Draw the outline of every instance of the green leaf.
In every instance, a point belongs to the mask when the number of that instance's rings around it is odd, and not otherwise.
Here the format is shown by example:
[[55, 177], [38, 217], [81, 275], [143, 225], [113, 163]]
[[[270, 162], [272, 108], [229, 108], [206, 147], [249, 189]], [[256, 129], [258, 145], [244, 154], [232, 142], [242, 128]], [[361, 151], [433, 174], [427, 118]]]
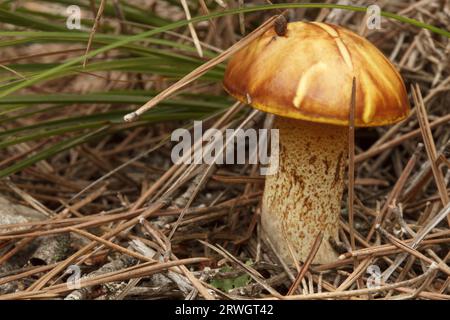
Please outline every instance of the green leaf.
[[[184, 20], [172, 23], [164, 26], [122, 39], [98, 49], [93, 50], [85, 56], [91, 58], [101, 53], [138, 41], [142, 40], [163, 32], [168, 31], [185, 26], [190, 23], [194, 23], [228, 15], [276, 9], [309, 8], [323, 8], [351, 10], [361, 12], [366, 12], [367, 8], [354, 6], [326, 4], [286, 4], [264, 5], [231, 9], [226, 11], [213, 13], [206, 15], [193, 18], [190, 20]], [[86, 57], [83, 56], [73, 59], [56, 67], [41, 73], [31, 78], [19, 82], [19, 83], [0, 92], [0, 98], [4, 97], [16, 91], [27, 87], [49, 78], [59, 73], [65, 69], [83, 61]], [[445, 36], [450, 38], [450, 32], [414, 19], [387, 12], [381, 12], [382, 16], [390, 18], [419, 27], [420, 27]]]
[[[246, 273], [241, 275], [233, 277], [227, 278], [216, 277], [210, 281], [210, 284], [216, 288], [225, 292], [229, 292], [230, 290], [246, 286], [251, 282], [251, 277]], [[223, 267], [219, 270], [223, 273], [231, 272], [234, 270], [228, 266]], [[250, 260], [246, 261], [246, 265], [251, 265], [253, 261]]]

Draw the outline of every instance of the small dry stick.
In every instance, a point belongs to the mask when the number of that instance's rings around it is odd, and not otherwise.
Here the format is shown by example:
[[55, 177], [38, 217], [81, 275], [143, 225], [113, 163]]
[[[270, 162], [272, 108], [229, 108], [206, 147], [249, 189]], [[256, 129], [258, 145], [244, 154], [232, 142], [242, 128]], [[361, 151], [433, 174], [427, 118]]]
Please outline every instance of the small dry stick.
[[[210, 12], [205, 2], [205, 0], [199, 0], [200, 8], [203, 14], [205, 15], [209, 15], [210, 13]], [[217, 27], [213, 19], [209, 19], [209, 24], [213, 32], [217, 30]]]
[[[239, 21], [240, 31], [243, 36], [245, 33], [245, 17], [243, 13], [239, 13]], [[238, 0], [238, 2], [239, 8], [245, 7], [244, 6], [244, 0]]]
[[300, 283], [304, 277], [310, 266], [322, 242], [323, 237], [323, 233], [321, 231], [317, 236], [314, 242], [310, 252], [307, 257], [304, 264], [303, 265], [294, 282], [290, 288], [287, 294], [288, 295], [292, 295], [297, 289]]
[[[419, 86], [417, 84], [412, 87], [412, 91], [415, 104], [418, 111], [417, 114], [420, 126], [421, 131], [425, 146], [426, 151], [431, 163], [431, 166], [435, 180], [441, 200], [444, 206], [450, 201], [449, 196], [447, 192], [445, 183], [444, 178], [436, 162], [437, 158], [437, 153], [430, 127], [425, 107]], [[450, 227], [450, 214], [447, 218], [448, 224]]]
[[120, 26], [121, 32], [122, 34], [126, 34], [128, 33], [126, 21], [125, 16], [120, 3], [119, 0], [113, 0], [113, 4], [116, 14], [120, 21]]
[[[449, 203], [418, 232], [414, 238], [411, 244], [408, 245], [409, 247], [414, 249], [418, 246], [428, 233], [450, 214], [450, 203]], [[407, 252], [398, 256], [397, 257], [392, 265], [388, 269], [383, 272], [383, 280], [386, 282], [395, 270], [404, 260], [407, 256]]]
[[88, 42], [85, 53], [85, 58], [83, 62], [83, 68], [87, 67], [86, 66], [88, 57], [87, 56], [89, 52], [92, 45], [92, 42], [102, 16], [106, 1], [107, 0], [102, 0], [101, 2], [95, 18], [94, 24], [91, 30], [89, 37]]
[[[275, 248], [273, 244], [265, 232], [263, 231], [264, 240], [272, 251], [280, 263], [285, 272], [293, 283], [295, 281], [295, 277], [288, 266], [283, 259], [279, 254]], [[300, 266], [297, 260], [294, 259], [295, 266], [298, 272], [300, 272]], [[288, 241], [287, 244], [288, 244], [288, 248], [292, 248], [291, 247]], [[290, 255], [294, 256], [293, 253]]]
[[[181, 222], [185, 214], [198, 193], [203, 186], [206, 181], [210, 176], [213, 172], [216, 167], [212, 165], [207, 167], [206, 171], [202, 174], [200, 179], [184, 209], [180, 214], [170, 234], [169, 238], [171, 238], [175, 232], [178, 226]], [[235, 138], [235, 136], [239, 130], [246, 126], [257, 114], [261, 115], [260, 111], [254, 110], [240, 125], [231, 136], [227, 139], [219, 152], [214, 156], [213, 163], [217, 163], [217, 159], [224, 153], [224, 148], [228, 146]]]
[[355, 280], [360, 279], [361, 275], [364, 274], [364, 273], [372, 262], [374, 260], [370, 257], [366, 259], [355, 268], [352, 274], [347, 277], [340, 285], [336, 290], [337, 291], [344, 291], [350, 287], [354, 282]]
[[[69, 257], [65, 260], [61, 261], [57, 266], [44, 276], [38, 280], [31, 286], [29, 287], [27, 291], [39, 291], [54, 277], [64, 270], [71, 264], [75, 262], [76, 260], [96, 247], [97, 242], [92, 242], [85, 246]], [[161, 208], [165, 205], [162, 201], [157, 203], [153, 204], [138, 217], [136, 217], [122, 224], [121, 224], [104, 235], [101, 238], [108, 240], [114, 237], [121, 232], [137, 224], [140, 220], [148, 217]]]
[[[359, 163], [371, 158], [376, 155], [401, 144], [410, 139], [420, 136], [421, 132], [419, 127], [419, 129], [413, 130], [407, 133], [380, 145], [375, 148], [372, 148], [355, 156], [355, 163]], [[450, 120], [450, 113], [441, 117], [430, 123], [430, 128], [434, 128], [439, 126], [443, 124], [447, 124]]]
[[441, 269], [440, 270], [448, 275], [450, 275], [450, 268], [444, 263], [442, 261], [438, 263], [431, 259], [427, 257], [415, 249], [410, 246], [409, 246], [389, 233], [383, 228], [379, 226], [378, 226], [377, 230], [384, 236], [393, 244], [399, 248], [416, 257], [430, 264], [430, 265], [435, 264], [437, 268]]
[[18, 77], [22, 79], [28, 79], [25, 76], [18, 72], [2, 64], [0, 64], [0, 68], [2, 68], [12, 73]]
[[[188, 26], [190, 32], [195, 46], [198, 53], [200, 57], [203, 57], [203, 51], [198, 37], [194, 27], [192, 23], [189, 23]], [[187, 20], [191, 20], [191, 16], [189, 8], [187, 3], [186, 0], [181, 0], [181, 3], [186, 15]]]
[[[150, 223], [148, 223], [144, 218], [140, 222], [149, 233], [153, 236], [160, 246], [165, 252], [169, 254], [171, 259], [176, 261], [180, 260], [172, 253], [169, 253], [171, 244], [169, 239], [152, 227]], [[186, 277], [186, 278], [190, 280], [192, 284], [198, 291], [206, 300], [215, 300], [214, 296], [204, 287], [200, 280], [197, 279], [188, 268], [182, 265], [181, 264], [180, 269]]]
[[[412, 285], [428, 278], [429, 274], [437, 268], [434, 263], [426, 272], [419, 276], [415, 278], [392, 284], [383, 285], [383, 286], [364, 289], [353, 290], [345, 291], [338, 291], [321, 293], [317, 293], [306, 295], [298, 295], [286, 296], [282, 299], [289, 300], [313, 300], [317, 299], [348, 298], [354, 296], [358, 296], [372, 293], [376, 293], [400, 287], [408, 287]], [[272, 300], [277, 298], [269, 298]]]
[[389, 195], [381, 211], [375, 220], [370, 230], [366, 239], [369, 242], [375, 231], [376, 226], [383, 223], [386, 219], [389, 212], [390, 208], [395, 201], [399, 198], [400, 193], [404, 186], [413, 169], [418, 158], [423, 146], [420, 143], [417, 148], [408, 162], [396, 183], [395, 184], [393, 189]]
[[355, 165], [354, 161], [355, 155], [355, 114], [356, 84], [356, 80], [354, 76], [352, 82], [351, 100], [350, 104], [349, 121], [349, 150], [348, 161], [349, 165], [348, 170], [348, 208], [350, 233], [350, 239], [351, 251], [355, 250], [354, 220], [354, 195], [355, 173]]
[[[199, 257], [197, 258], [189, 258], [175, 261], [163, 262], [155, 264], [144, 263], [142, 264], [117, 271], [104, 274], [80, 280], [80, 288], [98, 285], [110, 282], [123, 281], [135, 278], [144, 277], [170, 269], [172, 267], [179, 267], [183, 265], [203, 263], [210, 260], [207, 258]], [[65, 282], [61, 284], [58, 284], [31, 292], [27, 291], [4, 295], [1, 297], [6, 300], [16, 299], [20, 298], [25, 299], [35, 297], [39, 297], [40, 294], [53, 293], [59, 294], [71, 291]]]

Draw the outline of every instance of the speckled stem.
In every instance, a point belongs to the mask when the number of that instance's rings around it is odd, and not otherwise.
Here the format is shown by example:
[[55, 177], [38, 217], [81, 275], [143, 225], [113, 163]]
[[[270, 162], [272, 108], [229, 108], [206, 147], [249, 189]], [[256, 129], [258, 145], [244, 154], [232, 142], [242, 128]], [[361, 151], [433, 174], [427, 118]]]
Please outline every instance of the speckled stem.
[[290, 243], [297, 261], [305, 261], [319, 232], [324, 231], [323, 240], [313, 262], [320, 264], [329, 263], [337, 259], [337, 254], [330, 244], [330, 240], [337, 240], [342, 197], [344, 186], [344, 173], [348, 147], [348, 127], [316, 123], [299, 120], [277, 117], [274, 126], [279, 129], [279, 140], [280, 144], [279, 165], [277, 175], [267, 176], [263, 198], [262, 215], [262, 227], [286, 263], [293, 263], [286, 241]]

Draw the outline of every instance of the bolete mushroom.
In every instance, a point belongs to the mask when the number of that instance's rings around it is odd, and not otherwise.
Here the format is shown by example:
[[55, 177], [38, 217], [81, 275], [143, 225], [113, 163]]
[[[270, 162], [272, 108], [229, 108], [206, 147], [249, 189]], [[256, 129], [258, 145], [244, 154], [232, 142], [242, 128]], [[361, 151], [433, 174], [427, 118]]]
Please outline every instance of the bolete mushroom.
[[405, 86], [400, 75], [386, 57], [366, 39], [340, 26], [317, 22], [289, 22], [284, 33], [272, 28], [235, 54], [229, 62], [224, 79], [224, 89], [238, 100], [249, 103], [255, 108], [275, 115], [274, 127], [279, 129], [279, 166], [276, 174], [266, 177], [262, 205], [262, 227], [286, 263], [293, 263], [287, 241], [292, 249], [295, 259], [302, 261], [306, 259], [319, 232], [323, 233], [323, 240], [313, 262], [321, 264], [333, 261], [338, 257], [331, 243], [338, 241], [338, 231], [348, 146], [348, 131], [353, 79], [355, 83], [354, 123], [356, 127], [368, 127], [392, 124], [405, 118], [410, 110]]

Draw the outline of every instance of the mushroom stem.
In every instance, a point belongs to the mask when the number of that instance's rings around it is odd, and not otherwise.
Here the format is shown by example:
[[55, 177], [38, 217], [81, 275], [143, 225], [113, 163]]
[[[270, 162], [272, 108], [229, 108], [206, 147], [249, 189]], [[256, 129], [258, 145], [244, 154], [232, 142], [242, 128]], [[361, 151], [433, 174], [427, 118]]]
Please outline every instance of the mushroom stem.
[[279, 129], [279, 165], [277, 174], [266, 177], [262, 208], [262, 225], [264, 230], [285, 262], [293, 264], [292, 255], [286, 242], [288, 241], [294, 256], [299, 261], [305, 261], [319, 232], [323, 232], [323, 240], [313, 262], [321, 264], [329, 263], [337, 259], [337, 253], [333, 250], [330, 240], [337, 241], [342, 197], [344, 186], [344, 174], [348, 145], [348, 127], [317, 123], [280, 117], [276, 117], [274, 127]]

